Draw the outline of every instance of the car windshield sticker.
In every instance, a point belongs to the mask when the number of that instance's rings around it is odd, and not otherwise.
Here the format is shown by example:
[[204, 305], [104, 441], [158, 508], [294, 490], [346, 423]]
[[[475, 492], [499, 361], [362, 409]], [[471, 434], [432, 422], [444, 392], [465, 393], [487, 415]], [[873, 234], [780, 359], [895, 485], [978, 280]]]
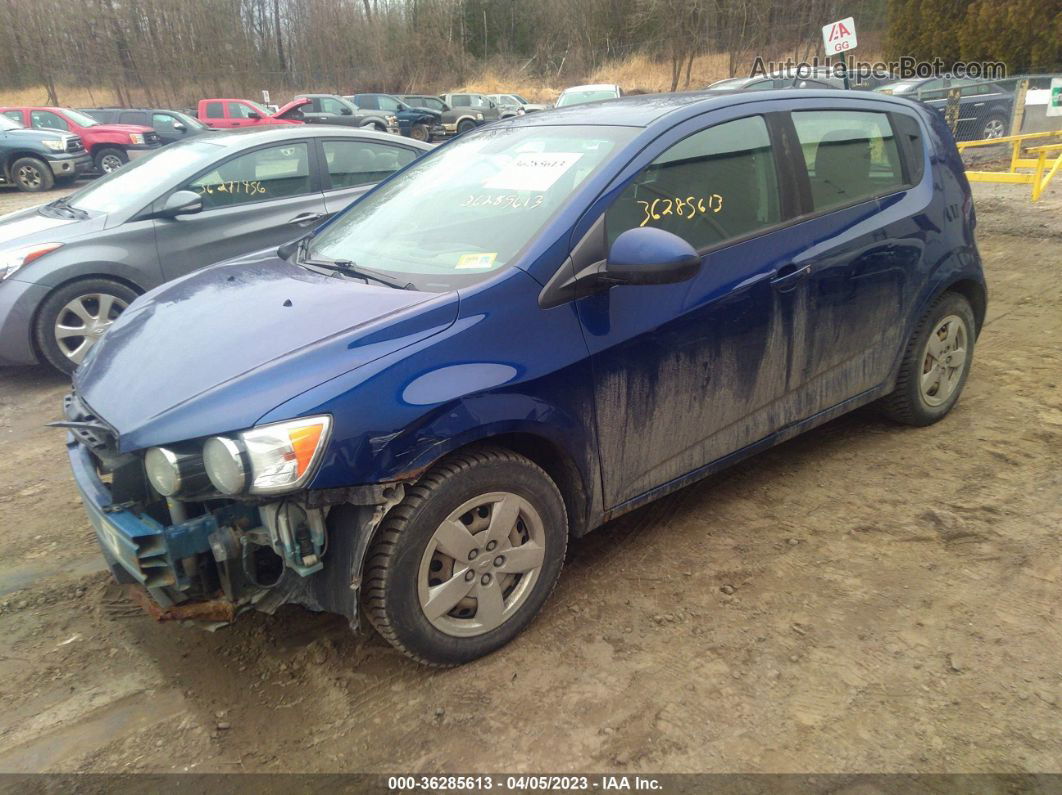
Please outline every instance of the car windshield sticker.
[[637, 200], [638, 204], [642, 206], [645, 216], [639, 226], [643, 227], [651, 221], [659, 220], [666, 216], [674, 216], [688, 220], [692, 220], [699, 215], [705, 215], [710, 212], [719, 213], [723, 206], [723, 197], [717, 194], [713, 194], [708, 196], [700, 197], [689, 196], [684, 199], [677, 197], [673, 198], [655, 199], [651, 202], [643, 200]]
[[492, 267], [497, 257], [496, 251], [491, 253], [474, 253], [464, 254], [459, 257], [455, 267], [458, 269], [488, 269]]
[[541, 206], [545, 198], [543, 194], [520, 196], [516, 194], [470, 194], [461, 203], [461, 207], [509, 207], [515, 209], [533, 209]]
[[537, 153], [524, 152], [518, 155], [498, 172], [483, 183], [484, 188], [502, 190], [546, 191], [582, 157], [582, 153], [571, 153], [559, 152]]

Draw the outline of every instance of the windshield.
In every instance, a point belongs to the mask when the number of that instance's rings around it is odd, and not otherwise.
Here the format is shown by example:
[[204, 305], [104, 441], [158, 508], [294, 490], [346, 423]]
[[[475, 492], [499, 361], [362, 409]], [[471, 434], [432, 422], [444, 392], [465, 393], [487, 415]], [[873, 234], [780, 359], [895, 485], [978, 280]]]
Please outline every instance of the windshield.
[[354, 205], [310, 242], [307, 253], [314, 260], [347, 261], [366, 268], [404, 276], [420, 289], [439, 291], [470, 284], [509, 265], [585, 179], [595, 172], [610, 155], [637, 132], [631, 128], [598, 126], [545, 126], [489, 129], [463, 137], [416, 162], [399, 175]]
[[557, 107], [561, 107], [590, 102], [617, 98], [617, 93], [613, 90], [591, 90], [587, 91], [583, 91], [563, 92], [557, 103]]
[[107, 213], [128, 209], [138, 210], [157, 195], [165, 184], [169, 184], [175, 178], [179, 179], [189, 176], [206, 167], [226, 150], [216, 145], [198, 139], [173, 144], [127, 164], [120, 169], [98, 179], [71, 195], [68, 200], [68, 204], [78, 209], [94, 212]]
[[191, 129], [205, 129], [206, 125], [194, 118], [182, 113], [178, 113], [174, 112], [174, 116], [181, 122]]
[[0, 113], [0, 130], [7, 130], [22, 129], [23, 125]]
[[64, 112], [67, 117], [81, 127], [90, 127], [98, 125], [100, 122], [88, 115], [71, 109], [65, 109]]

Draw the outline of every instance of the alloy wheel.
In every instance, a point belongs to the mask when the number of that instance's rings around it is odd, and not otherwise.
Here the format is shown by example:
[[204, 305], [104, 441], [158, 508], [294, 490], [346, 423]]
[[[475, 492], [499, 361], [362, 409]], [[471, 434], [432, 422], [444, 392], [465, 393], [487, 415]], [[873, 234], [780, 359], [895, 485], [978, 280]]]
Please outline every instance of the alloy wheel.
[[124, 164], [120, 157], [112, 154], [108, 154], [103, 157], [100, 162], [100, 167], [104, 173], [111, 173], [121, 168]]
[[529, 597], [540, 574], [545, 556], [545, 529], [540, 515], [526, 499], [508, 492], [492, 492], [469, 500], [450, 513], [430, 538], [422, 557], [417, 582], [421, 610], [434, 627], [451, 636], [466, 637], [481, 635], [495, 629], [515, 614]]
[[41, 187], [43, 180], [43, 176], [37, 167], [30, 165], [22, 165], [17, 171], [15, 178], [20, 185], [29, 190], [35, 190]]
[[77, 297], [65, 305], [57, 316], [54, 327], [55, 338], [61, 352], [74, 363], [80, 364], [87, 352], [94, 346], [127, 306], [126, 302], [115, 296], [104, 293], [92, 293]]
[[1004, 137], [1004, 122], [999, 119], [991, 119], [986, 124], [983, 131], [983, 139], [992, 139]]
[[967, 329], [962, 319], [956, 315], [948, 315], [939, 322], [929, 337], [922, 358], [923, 363], [919, 384], [920, 394], [924, 402], [930, 406], [940, 406], [949, 399], [962, 379], [968, 359]]

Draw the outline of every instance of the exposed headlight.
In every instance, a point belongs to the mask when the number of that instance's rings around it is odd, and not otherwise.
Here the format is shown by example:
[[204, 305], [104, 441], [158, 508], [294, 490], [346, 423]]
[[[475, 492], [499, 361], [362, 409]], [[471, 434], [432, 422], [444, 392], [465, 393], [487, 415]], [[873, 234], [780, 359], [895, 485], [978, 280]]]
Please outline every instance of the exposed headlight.
[[137, 133], [131, 133], [130, 136], [131, 143], [135, 145], [143, 145], [145, 142], [145, 138], [143, 134]]
[[66, 143], [64, 139], [56, 138], [52, 139], [47, 139], [40, 142], [47, 148], [53, 151], [61, 152], [65, 151]]
[[206, 490], [209, 486], [209, 481], [205, 473], [202, 458], [196, 454], [178, 452], [168, 448], [156, 447], [148, 450], [145, 456], [145, 472], [152, 487], [162, 496], [169, 497], [182, 493], [196, 493]]
[[207, 475], [215, 487], [223, 493], [232, 495], [245, 491], [255, 494], [273, 494], [297, 489], [306, 482], [318, 461], [328, 439], [332, 419], [327, 415], [282, 422], [251, 429], [232, 437], [211, 437], [204, 446], [203, 459]]
[[8, 250], [0, 250], [0, 281], [6, 279], [22, 267], [60, 247], [62, 243], [40, 243], [32, 245]]

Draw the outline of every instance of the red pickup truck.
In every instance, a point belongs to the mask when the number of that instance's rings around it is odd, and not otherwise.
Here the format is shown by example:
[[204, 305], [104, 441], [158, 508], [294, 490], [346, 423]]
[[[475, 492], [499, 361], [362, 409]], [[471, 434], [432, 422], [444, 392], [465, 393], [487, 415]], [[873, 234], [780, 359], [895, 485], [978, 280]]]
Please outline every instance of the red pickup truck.
[[138, 125], [114, 124], [103, 124], [85, 114], [72, 109], [53, 107], [0, 107], [0, 112], [27, 128], [52, 129], [67, 131], [81, 138], [98, 171], [108, 173], [116, 170], [130, 160], [159, 148], [163, 144], [157, 133], [151, 128]]
[[276, 113], [272, 113], [253, 101], [229, 98], [201, 99], [198, 104], [198, 119], [211, 127], [221, 129], [294, 124], [304, 123], [299, 119], [300, 114], [297, 108], [311, 103], [309, 99], [297, 99], [280, 108]]

